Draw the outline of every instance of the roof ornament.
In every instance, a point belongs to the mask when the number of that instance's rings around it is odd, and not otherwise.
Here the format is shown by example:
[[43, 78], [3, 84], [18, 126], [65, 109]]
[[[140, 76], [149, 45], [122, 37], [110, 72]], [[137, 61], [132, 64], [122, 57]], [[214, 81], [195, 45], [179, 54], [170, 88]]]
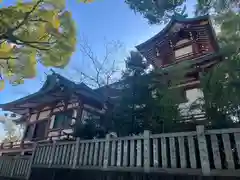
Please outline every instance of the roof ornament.
[[52, 74], [56, 74], [56, 73], [51, 67], [50, 72], [51, 70]]
[[51, 67], [50, 72], [51, 70], [53, 76], [54, 74], [56, 78], [56, 82], [59, 83], [60, 79], [59, 80], [59, 76]]

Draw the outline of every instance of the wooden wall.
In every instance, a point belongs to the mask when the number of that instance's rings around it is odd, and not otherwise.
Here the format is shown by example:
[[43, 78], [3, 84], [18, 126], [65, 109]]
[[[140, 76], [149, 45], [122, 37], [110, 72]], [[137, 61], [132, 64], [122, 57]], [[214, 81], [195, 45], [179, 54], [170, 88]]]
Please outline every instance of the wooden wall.
[[[65, 133], [69, 134], [73, 132], [73, 128], [66, 128], [62, 127], [58, 128], [54, 128], [55, 117], [58, 113], [67, 111], [72, 109], [73, 111], [72, 117], [73, 117], [71, 124], [75, 124], [76, 119], [79, 118], [80, 120], [82, 113], [83, 109], [91, 110], [100, 114], [104, 114], [102, 113], [106, 112], [102, 109], [98, 109], [85, 103], [85, 104], [78, 100], [74, 100], [70, 101], [64, 101], [56, 103], [54, 103], [42, 106], [37, 109], [33, 109], [28, 117], [26, 122], [26, 126], [33, 126], [33, 129], [35, 129], [37, 123], [43, 122], [43, 121], [47, 123], [47, 125], [45, 131], [45, 135], [46, 139], [50, 139], [50, 138], [55, 140], [59, 139], [64, 138], [66, 137]], [[26, 137], [27, 131], [27, 127], [23, 137], [23, 141], [26, 142], [30, 140], [33, 140], [32, 137]]]

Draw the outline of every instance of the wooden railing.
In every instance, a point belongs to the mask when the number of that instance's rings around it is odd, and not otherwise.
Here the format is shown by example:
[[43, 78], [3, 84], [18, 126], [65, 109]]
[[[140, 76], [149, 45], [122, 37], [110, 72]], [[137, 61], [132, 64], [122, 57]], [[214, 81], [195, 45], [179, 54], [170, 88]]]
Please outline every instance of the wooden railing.
[[71, 142], [56, 142], [52, 144], [46, 144], [38, 145], [35, 152], [33, 162], [33, 167], [63, 168], [84, 169], [89, 169], [126, 171], [160, 172], [190, 174], [207, 175], [217, 175], [240, 176], [240, 165], [239, 161], [240, 157], [240, 129], [204, 130], [204, 126], [197, 126], [196, 131], [190, 132], [159, 134], [150, 134], [149, 131], [145, 131], [143, 136], [138, 136], [110, 139], [109, 136], [105, 139], [85, 140], [79, 140]]
[[30, 175], [31, 167], [36, 168], [56, 168], [79, 169], [84, 169], [110, 171], [144, 172], [149, 173], [153, 172], [195, 175], [216, 176], [236, 176], [240, 177], [240, 128], [212, 130], [205, 130], [203, 125], [198, 125], [196, 131], [175, 133], [157, 134], [152, 134], [146, 130], [143, 135], [127, 137], [115, 138], [106, 137], [106, 139], [82, 140], [78, 139], [75, 141], [56, 141], [43, 144], [39, 143], [34, 149], [32, 157], [28, 156], [4, 157], [3, 155], [0, 159], [0, 176], [6, 177], [23, 178], [27, 179]]
[[7, 154], [12, 153], [16, 153], [21, 154], [21, 152], [32, 151], [35, 144], [51, 142], [54, 140], [52, 139], [65, 140], [73, 139], [73, 138], [71, 134], [64, 133], [66, 134], [60, 134], [56, 136], [52, 136], [48, 137], [48, 136], [42, 139], [43, 138], [39, 139], [37, 138], [30, 140], [32, 141], [19, 141], [11, 142], [1, 143], [0, 146], [0, 153], [4, 154], [5, 153]]
[[31, 168], [31, 156], [21, 156], [11, 157], [3, 156], [1, 157], [0, 158], [0, 176], [3, 177], [19, 178], [23, 179], [27, 179], [30, 174], [29, 175]]
[[15, 142], [1, 143], [0, 148], [0, 152], [2, 153], [7, 152], [11, 152], [23, 150], [31, 150], [33, 148], [34, 144], [34, 142], [32, 141], [25, 142], [21, 141], [17, 141]]

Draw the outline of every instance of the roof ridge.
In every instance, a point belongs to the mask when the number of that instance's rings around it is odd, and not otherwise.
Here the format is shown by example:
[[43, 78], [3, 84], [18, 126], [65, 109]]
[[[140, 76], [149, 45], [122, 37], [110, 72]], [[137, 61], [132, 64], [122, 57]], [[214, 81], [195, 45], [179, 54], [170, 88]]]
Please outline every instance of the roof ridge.
[[191, 17], [191, 18], [179, 16], [173, 15], [172, 17], [165, 27], [158, 33], [149, 39], [142, 43], [136, 46], [135, 45], [136, 49], [138, 49], [141, 53], [140, 49], [143, 48], [141, 47], [152, 41], [158, 37], [163, 35], [172, 27], [175, 22], [177, 22], [181, 23], [195, 21], [205, 19], [209, 19], [209, 14], [204, 15], [195, 17]]

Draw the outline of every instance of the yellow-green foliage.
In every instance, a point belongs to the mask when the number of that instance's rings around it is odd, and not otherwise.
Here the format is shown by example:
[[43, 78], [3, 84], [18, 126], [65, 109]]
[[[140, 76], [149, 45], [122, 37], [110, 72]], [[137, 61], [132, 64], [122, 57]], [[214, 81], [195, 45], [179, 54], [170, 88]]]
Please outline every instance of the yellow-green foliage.
[[[65, 8], [65, 0], [33, 0], [29, 2], [18, 0], [15, 5], [0, 9], [0, 75], [1, 75], [0, 79], [1, 83], [7, 79], [14, 84], [23, 83], [23, 80], [27, 78], [33, 78], [36, 74], [36, 66], [37, 62], [41, 62], [45, 66], [50, 66], [62, 68], [67, 65], [71, 56], [75, 49], [76, 37], [75, 26], [70, 13]], [[4, 86], [0, 85], [0, 89]]]

